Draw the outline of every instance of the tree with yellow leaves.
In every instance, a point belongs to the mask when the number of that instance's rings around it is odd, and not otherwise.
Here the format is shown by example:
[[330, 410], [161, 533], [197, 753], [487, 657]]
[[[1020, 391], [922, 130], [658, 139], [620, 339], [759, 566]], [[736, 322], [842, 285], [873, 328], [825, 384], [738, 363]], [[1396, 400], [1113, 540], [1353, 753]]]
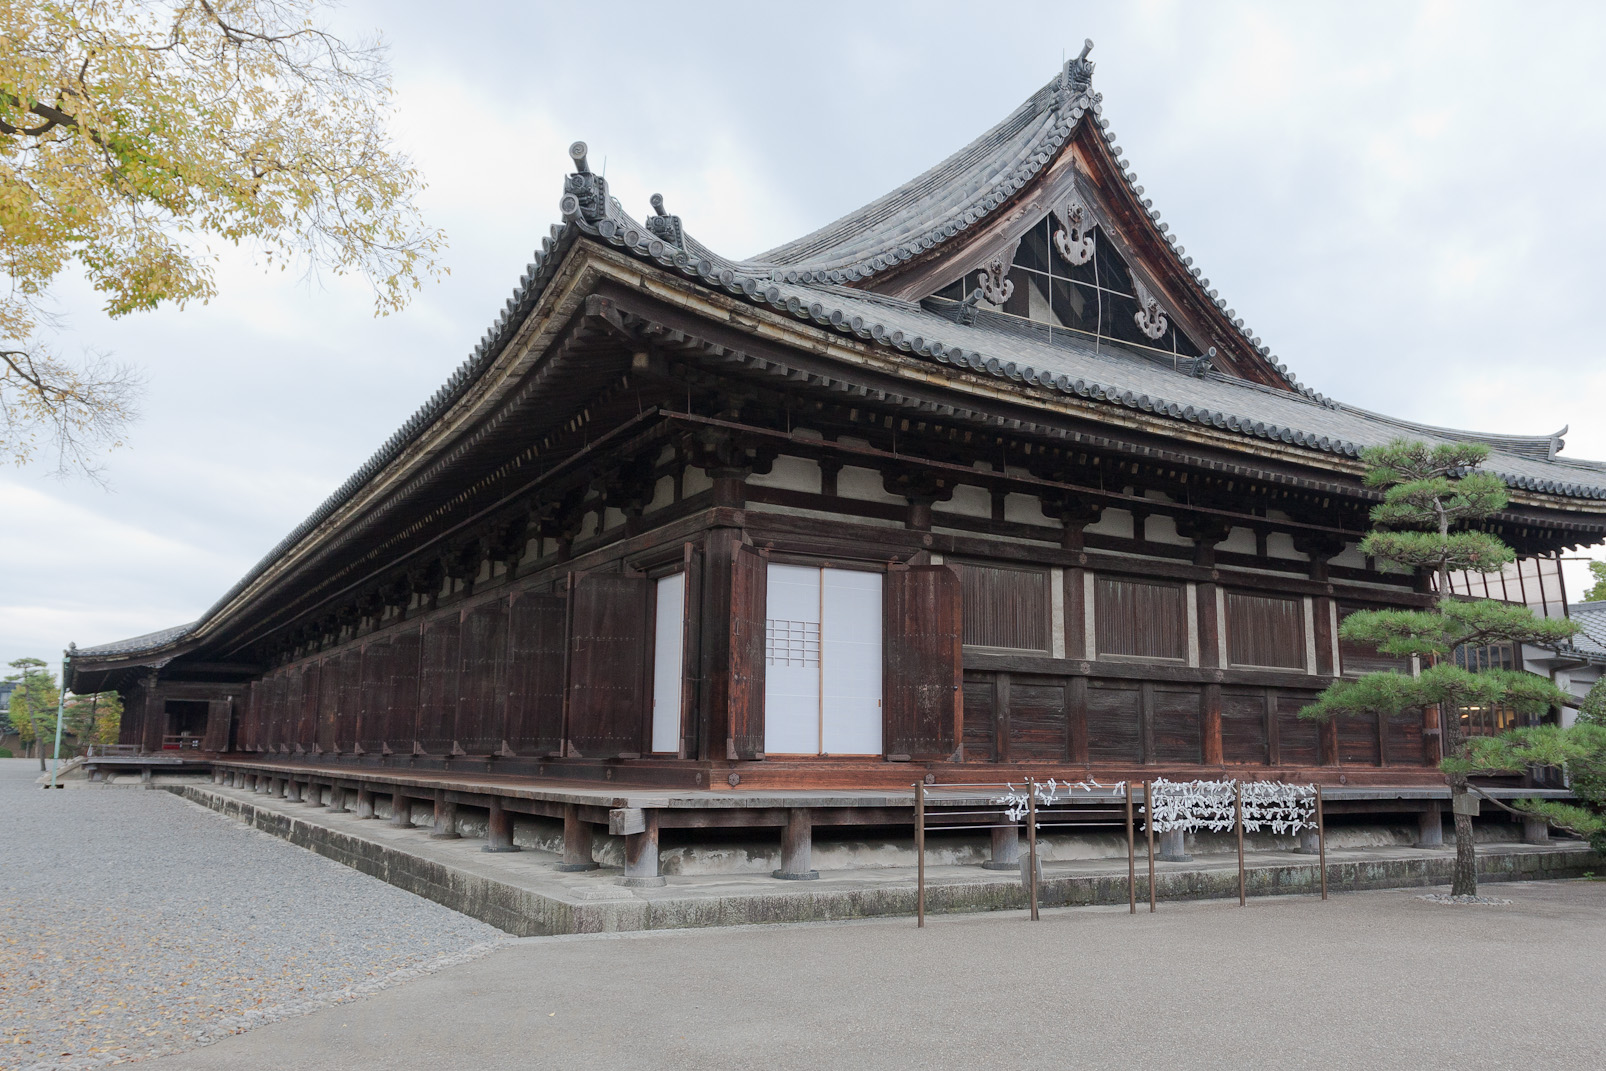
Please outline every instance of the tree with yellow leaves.
[[212, 298], [217, 244], [245, 246], [268, 266], [363, 276], [374, 290], [376, 315], [400, 309], [436, 266], [445, 237], [423, 225], [413, 199], [424, 186], [415, 168], [388, 140], [389, 72], [378, 41], [343, 41], [326, 27], [327, 0], [0, 0], [0, 257], [7, 279], [0, 291], [0, 448], [20, 464], [53, 447], [59, 469], [93, 472], [99, 451], [116, 444], [136, 410], [138, 373], [100, 358], [71, 363], [53, 346], [49, 287], [64, 271], [80, 271], [101, 295], [110, 316]]

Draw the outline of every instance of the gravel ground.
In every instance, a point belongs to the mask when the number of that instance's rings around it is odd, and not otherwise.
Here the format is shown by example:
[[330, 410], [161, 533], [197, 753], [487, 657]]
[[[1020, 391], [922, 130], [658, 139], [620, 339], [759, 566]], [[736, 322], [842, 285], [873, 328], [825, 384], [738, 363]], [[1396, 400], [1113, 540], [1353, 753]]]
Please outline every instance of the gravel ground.
[[168, 792], [114, 787], [43, 791], [33, 784], [37, 760], [0, 759], [0, 1070], [78, 1068], [181, 1051], [246, 1029], [356, 997], [488, 952], [507, 939], [494, 928], [189, 803]]

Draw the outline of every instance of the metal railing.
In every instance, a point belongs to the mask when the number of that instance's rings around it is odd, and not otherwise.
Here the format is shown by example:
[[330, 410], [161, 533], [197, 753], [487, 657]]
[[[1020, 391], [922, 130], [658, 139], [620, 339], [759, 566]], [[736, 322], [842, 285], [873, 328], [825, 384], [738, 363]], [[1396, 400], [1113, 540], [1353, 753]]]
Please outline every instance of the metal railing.
[[[1031, 920], [1040, 919], [1038, 829], [1086, 826], [1090, 815], [1076, 815], [1077, 805], [1124, 805], [1124, 827], [1128, 851], [1129, 913], [1136, 913], [1136, 836], [1138, 812], [1134, 804], [1135, 787], [1124, 781], [1116, 785], [1044, 783], [1026, 777], [1023, 790], [1013, 783], [969, 783], [928, 786], [941, 791], [933, 795], [923, 781], [915, 783], [914, 821], [917, 862], [917, 927], [924, 927], [926, 903], [926, 833], [933, 831], [975, 831], [1018, 828], [1024, 818], [1027, 846], [1023, 864], [1026, 870]], [[1152, 780], [1141, 783], [1142, 816], [1146, 834], [1149, 910], [1156, 911], [1155, 822], [1151, 817], [1150, 801], [1165, 802]], [[1244, 838], [1243, 782], [1233, 781], [1233, 829], [1236, 835], [1239, 906], [1248, 904]], [[1320, 785], [1299, 788], [1314, 790], [1314, 827], [1316, 831], [1321, 900], [1328, 900], [1324, 810]], [[1194, 828], [1185, 815], [1181, 823], [1173, 813], [1171, 828]], [[935, 817], [946, 824], [928, 825], [928, 817]], [[1162, 787], [1174, 790], [1181, 787], [1166, 783]], [[987, 790], [979, 793], [954, 790]]]

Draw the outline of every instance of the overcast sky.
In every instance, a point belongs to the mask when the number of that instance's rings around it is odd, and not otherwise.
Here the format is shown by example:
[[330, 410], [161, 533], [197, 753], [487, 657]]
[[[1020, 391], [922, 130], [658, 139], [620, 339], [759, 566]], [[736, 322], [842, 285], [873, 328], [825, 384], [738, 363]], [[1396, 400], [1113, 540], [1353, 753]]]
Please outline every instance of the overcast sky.
[[1601, 177], [1606, 158], [1606, 7], [1585, 4], [979, 3], [638, 4], [458, 3], [353, 2], [336, 16], [342, 32], [380, 31], [389, 44], [397, 92], [394, 136], [427, 175], [426, 215], [449, 234], [449, 280], [426, 289], [405, 313], [377, 321], [360, 286], [263, 275], [245, 254], [224, 258], [221, 297], [209, 306], [108, 320], [76, 279], [58, 288], [68, 353], [92, 348], [140, 365], [149, 381], [142, 420], [108, 461], [109, 490], [30, 469], [0, 469], [0, 661], [106, 642], [195, 619], [374, 451], [464, 358], [501, 306], [557, 212], [569, 141], [583, 137], [627, 209], [640, 218], [657, 191], [697, 238], [721, 253], [747, 256], [814, 229], [921, 172], [1011, 112], [1091, 36], [1105, 110], [1142, 185], [1222, 296], [1307, 384], [1341, 400], [1428, 423], [1506, 433], [1547, 433], [1570, 424], [1566, 454], [1606, 459], [1606, 428], [1596, 419], [1606, 387], [1598, 311], [1606, 233]]

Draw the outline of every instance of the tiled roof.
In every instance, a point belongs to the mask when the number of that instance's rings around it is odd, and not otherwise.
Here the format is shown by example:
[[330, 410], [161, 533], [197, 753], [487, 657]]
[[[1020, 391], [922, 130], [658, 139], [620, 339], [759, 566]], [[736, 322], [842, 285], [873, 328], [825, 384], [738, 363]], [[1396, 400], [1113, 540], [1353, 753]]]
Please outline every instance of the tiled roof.
[[[1491, 436], [1411, 424], [1333, 402], [1302, 386], [1218, 296], [1147, 200], [1102, 114], [1102, 97], [1068, 76], [1072, 65], [990, 131], [923, 175], [825, 228], [748, 261], [723, 258], [686, 234], [678, 246], [628, 215], [614, 197], [584, 208], [573, 196], [563, 198], [564, 223], [553, 226], [489, 330], [447, 381], [351, 476], [195, 623], [79, 651], [79, 655], [114, 656], [161, 648], [184, 637], [213, 617], [350, 499], [451, 407], [493, 362], [535, 306], [562, 257], [582, 233], [709, 285], [834, 330], [944, 363], [1109, 403], [1352, 457], [1363, 447], [1405, 434], [1430, 440], [1475, 439], [1492, 445], [1489, 467], [1518, 488], [1592, 498], [1606, 498], [1606, 464], [1555, 458], [1559, 436]], [[1151, 358], [1104, 343], [1096, 348], [1069, 332], [1048, 342], [1022, 321], [984, 312], [969, 326], [923, 307], [840, 285], [870, 278], [959, 235], [1005, 203], [1049, 162], [1085, 117], [1107, 142], [1124, 179], [1204, 298], [1221, 309], [1248, 341], [1296, 387], [1294, 392], [1275, 390], [1212, 373], [1199, 378], [1159, 365]]]
[[1572, 639], [1575, 649], [1592, 654], [1606, 655], [1606, 601], [1596, 601], [1569, 604], [1568, 611], [1570, 619], [1581, 627], [1581, 631]]
[[98, 646], [76, 649], [74, 656], [111, 657], [159, 649], [182, 638], [194, 629], [200, 622], [198, 621]]

